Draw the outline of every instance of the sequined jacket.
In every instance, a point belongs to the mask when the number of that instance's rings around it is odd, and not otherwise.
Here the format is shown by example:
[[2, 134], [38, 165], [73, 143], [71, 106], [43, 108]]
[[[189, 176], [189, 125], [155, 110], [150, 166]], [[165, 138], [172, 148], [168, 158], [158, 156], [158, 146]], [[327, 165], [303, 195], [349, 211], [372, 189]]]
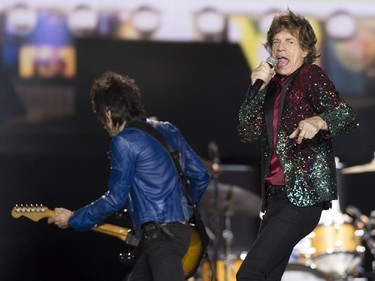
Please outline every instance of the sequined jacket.
[[[282, 92], [280, 105], [276, 149], [280, 164], [284, 172], [287, 196], [291, 203], [300, 207], [305, 207], [337, 199], [336, 169], [332, 144], [332, 137], [348, 132], [358, 126], [358, 120], [357, 113], [339, 95], [334, 85], [329, 79], [326, 74], [319, 66], [313, 64], [303, 66], [294, 73], [294, 77]], [[265, 190], [264, 179], [268, 173], [272, 154], [272, 127], [273, 101], [278, 87], [274, 77], [270, 82], [265, 90], [255, 94], [251, 88], [240, 107], [238, 132], [240, 139], [243, 143], [249, 143], [261, 139], [262, 149], [262, 163], [261, 168], [262, 182], [263, 212], [266, 207], [264, 197]], [[304, 140], [300, 145], [288, 137], [297, 127], [300, 121], [318, 115], [328, 124], [329, 132], [320, 131], [313, 139]]]
[[[126, 125], [125, 129], [111, 139], [111, 166], [107, 192], [97, 200], [86, 206], [76, 211], [69, 221], [69, 225], [73, 228], [81, 231], [89, 229], [115, 212], [127, 209], [132, 219], [137, 234], [139, 235], [141, 225], [146, 222], [172, 222], [189, 220], [191, 213], [191, 209], [188, 205], [183, 186], [171, 157], [165, 148], [152, 137], [143, 131]], [[207, 187], [209, 180], [209, 173], [200, 158], [185, 140], [178, 129], [172, 123], [155, 121], [148, 118], [147, 122], [162, 133], [174, 149], [180, 153], [181, 166], [189, 183], [189, 189], [194, 203], [198, 204]]]

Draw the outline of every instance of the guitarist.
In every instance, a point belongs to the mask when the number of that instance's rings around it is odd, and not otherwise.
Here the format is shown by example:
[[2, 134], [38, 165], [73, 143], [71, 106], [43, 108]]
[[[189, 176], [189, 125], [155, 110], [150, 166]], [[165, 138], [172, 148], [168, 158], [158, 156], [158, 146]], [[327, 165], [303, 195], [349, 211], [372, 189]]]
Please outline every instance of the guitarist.
[[130, 126], [135, 120], [147, 123], [162, 133], [174, 149], [180, 153], [180, 161], [185, 176], [189, 183], [189, 191], [195, 204], [198, 204], [207, 187], [209, 180], [209, 173], [199, 157], [185, 140], [179, 130], [169, 122], [161, 122], [145, 118], [146, 114], [141, 99], [141, 92], [133, 79], [108, 70], [95, 80], [91, 89], [91, 99], [94, 112], [111, 137], [110, 150], [111, 166], [107, 192], [95, 201], [75, 211], [64, 208], [56, 208], [54, 217], [49, 218], [48, 223], [53, 223], [64, 230], [69, 227], [81, 231], [88, 230], [111, 215], [126, 208], [131, 216], [137, 236], [143, 239], [143, 250], [136, 262], [128, 279], [130, 281], [163, 281], [167, 280], [180, 281], [185, 280], [181, 259], [189, 247], [191, 231], [188, 224], [191, 214], [191, 208], [184, 193], [184, 188], [170, 155], [159, 142], [143, 131]]

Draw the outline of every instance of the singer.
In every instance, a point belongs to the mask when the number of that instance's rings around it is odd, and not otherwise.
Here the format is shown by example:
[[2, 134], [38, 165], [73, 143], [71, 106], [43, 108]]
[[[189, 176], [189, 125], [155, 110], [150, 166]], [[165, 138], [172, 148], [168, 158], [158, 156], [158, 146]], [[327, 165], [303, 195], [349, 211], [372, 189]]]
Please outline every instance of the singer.
[[238, 281], [260, 280], [275, 281], [281, 280], [294, 246], [315, 228], [319, 221], [322, 211], [331, 207], [331, 201], [337, 199], [336, 171], [332, 143], [332, 137], [349, 132], [358, 126], [358, 118], [356, 112], [343, 100], [326, 74], [315, 62], [319, 56], [315, 46], [317, 41], [314, 31], [308, 20], [288, 10], [275, 16], [268, 31], [265, 47], [277, 63], [274, 68], [270, 63], [262, 62], [251, 74], [251, 84], [239, 111], [238, 135], [243, 143], [250, 143], [260, 139], [262, 144], [261, 182], [262, 186], [262, 217], [257, 237], [250, 249], [236, 276]]

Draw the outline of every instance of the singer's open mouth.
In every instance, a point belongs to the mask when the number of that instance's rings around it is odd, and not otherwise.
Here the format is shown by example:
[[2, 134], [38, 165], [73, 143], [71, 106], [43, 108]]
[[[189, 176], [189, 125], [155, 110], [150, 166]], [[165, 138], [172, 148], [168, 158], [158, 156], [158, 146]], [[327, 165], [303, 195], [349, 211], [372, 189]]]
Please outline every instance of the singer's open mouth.
[[289, 59], [288, 59], [285, 57], [277, 57], [278, 62], [277, 65], [279, 67], [285, 66], [286, 65], [289, 63]]

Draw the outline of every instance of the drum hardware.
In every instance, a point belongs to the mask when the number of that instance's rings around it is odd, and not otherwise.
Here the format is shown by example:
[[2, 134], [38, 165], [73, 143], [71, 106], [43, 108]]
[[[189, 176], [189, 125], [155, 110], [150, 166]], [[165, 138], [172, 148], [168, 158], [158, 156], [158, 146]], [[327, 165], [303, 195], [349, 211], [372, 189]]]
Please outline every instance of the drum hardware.
[[[219, 237], [219, 220], [220, 220], [218, 212], [218, 199], [219, 195], [218, 178], [219, 166], [217, 161], [216, 165], [217, 164], [214, 168], [215, 163], [212, 160], [212, 170], [210, 186], [212, 187], [213, 195], [210, 201], [211, 211], [211, 218], [214, 222], [214, 227], [213, 232], [215, 237]], [[217, 265], [218, 257], [218, 239], [212, 240], [213, 244], [213, 264], [211, 265], [212, 269], [212, 275], [210, 280], [215, 281], [217, 281], [218, 271]], [[209, 148], [209, 155], [210, 153], [210, 146], [212, 146], [212, 143], [210, 143]], [[201, 199], [201, 204], [203, 207], [202, 201]]]
[[[217, 176], [213, 176], [211, 176], [211, 181], [205, 193], [202, 198], [200, 205], [209, 211], [213, 229], [214, 235], [216, 237], [222, 236], [224, 240], [224, 256], [222, 260], [225, 266], [224, 267], [226, 277], [225, 281], [231, 280], [230, 274], [232, 274], [230, 268], [233, 261], [231, 258], [232, 252], [232, 244], [234, 237], [232, 229], [232, 216], [240, 217], [253, 218], [258, 216], [261, 208], [261, 198], [257, 195], [245, 189], [235, 185], [226, 184], [219, 182]], [[217, 261], [222, 259], [218, 259], [218, 239], [216, 239], [213, 244], [213, 264], [214, 272], [217, 272]], [[221, 231], [219, 225], [222, 217], [224, 220], [224, 230]], [[219, 271], [216, 276], [219, 278]], [[211, 279], [215, 281], [218, 279]]]
[[[214, 244], [213, 272], [215, 272], [213, 280], [220, 281], [228, 281], [235, 280], [235, 274], [239, 267], [236, 267], [235, 273], [233, 270], [233, 262], [234, 260], [231, 251], [232, 243], [234, 236], [231, 227], [231, 218], [234, 213], [233, 203], [233, 199], [236, 194], [235, 187], [219, 184], [221, 183], [213, 183], [216, 185], [215, 189], [218, 190], [213, 193], [217, 195], [217, 197], [214, 201], [214, 214], [216, 213], [216, 216], [214, 215], [214, 220], [218, 220], [218, 217], [219, 214], [223, 212], [224, 218], [224, 229], [222, 232], [222, 236], [224, 240], [224, 256], [221, 258], [218, 257], [218, 245], [217, 238]], [[217, 226], [219, 225], [218, 221], [215, 227], [215, 236], [218, 236], [219, 229]], [[221, 199], [218, 194], [226, 196]], [[224, 194], [223, 186], [227, 192]], [[221, 265], [221, 268], [217, 267]], [[218, 202], [220, 203], [218, 207]], [[224, 276], [224, 279], [221, 277]]]
[[303, 264], [293, 263], [289, 263], [282, 277], [281, 281], [330, 281], [332, 280], [328, 276], [321, 272], [310, 266], [307, 266]]
[[374, 151], [373, 159], [369, 162], [365, 164], [353, 166], [351, 167], [343, 168], [342, 171], [343, 174], [354, 174], [359, 173], [374, 172], [375, 170], [375, 153]]
[[365, 215], [357, 208], [353, 206], [347, 206], [346, 211], [353, 219], [353, 221], [359, 229], [358, 228], [358, 233], [360, 233], [362, 241], [364, 242], [374, 259], [372, 262], [372, 281], [375, 277], [375, 238], [374, 240], [375, 232], [375, 211], [371, 212], [369, 218]]
[[207, 208], [213, 208], [220, 215], [225, 215], [229, 210], [232, 216], [248, 218], [254, 218], [258, 216], [260, 212], [261, 206], [261, 199], [258, 195], [239, 186], [219, 182], [218, 180], [211, 176], [211, 181], [206, 191], [201, 200], [200, 205]]
[[[208, 155], [209, 159], [208, 163], [209, 169], [211, 176], [211, 180], [209, 186], [204, 194], [207, 194], [207, 190], [210, 189], [212, 194], [209, 198], [208, 202], [211, 212], [211, 216], [214, 222], [214, 228], [213, 232], [215, 237], [219, 237], [219, 231], [220, 233], [219, 224], [219, 199], [219, 182], [220, 162], [220, 157], [218, 144], [214, 141], [211, 141], [208, 146]], [[219, 247], [218, 242], [218, 238], [213, 241], [213, 264], [211, 264], [212, 270], [212, 275], [210, 280], [217, 281], [218, 275], [218, 266], [217, 268], [218, 260], [218, 249]], [[203, 196], [200, 203], [203, 207], [204, 196]]]
[[313, 234], [314, 233], [310, 233], [298, 242], [295, 246], [290, 257], [289, 262], [291, 264], [301, 264], [314, 267], [311, 258], [315, 251], [315, 249], [311, 247], [311, 241]]
[[[212, 242], [212, 262], [211, 267], [205, 266], [203, 269], [203, 274], [208, 273], [204, 270], [212, 271], [209, 281], [228, 281], [235, 280], [235, 275], [242, 261], [241, 259], [232, 257], [232, 244], [234, 236], [232, 229], [232, 216], [248, 218], [253, 218], [258, 216], [261, 208], [261, 200], [260, 196], [237, 185], [220, 182], [220, 177], [226, 172], [224, 165], [220, 165], [219, 148], [215, 141], [211, 141], [208, 146], [208, 152], [209, 160], [202, 159], [211, 176], [210, 182], [201, 200], [200, 205], [204, 208], [207, 213], [209, 222], [207, 225], [211, 225], [212, 231], [215, 238]], [[223, 255], [219, 257], [219, 239], [220, 235], [224, 241], [224, 251]], [[224, 230], [221, 225], [222, 219], [224, 223]], [[233, 272], [233, 264], [235, 264], [235, 272]]]
[[[242, 259], [241, 259], [234, 255], [229, 256], [221, 257], [217, 260], [216, 265], [217, 272], [216, 275], [216, 280], [219, 281], [236, 281], [236, 274], [239, 268], [242, 263]], [[213, 279], [211, 267], [210, 263], [208, 261], [204, 261], [202, 264], [202, 281], [212, 281]]]
[[233, 239], [233, 233], [231, 229], [231, 215], [233, 214], [232, 207], [233, 202], [231, 200], [233, 194], [231, 190], [228, 194], [227, 199], [226, 209], [224, 217], [225, 224], [225, 228], [223, 231], [223, 237], [225, 242], [225, 246], [224, 271], [225, 281], [229, 281], [231, 277], [231, 269], [230, 271], [231, 261], [230, 257], [231, 255], [231, 247]]

